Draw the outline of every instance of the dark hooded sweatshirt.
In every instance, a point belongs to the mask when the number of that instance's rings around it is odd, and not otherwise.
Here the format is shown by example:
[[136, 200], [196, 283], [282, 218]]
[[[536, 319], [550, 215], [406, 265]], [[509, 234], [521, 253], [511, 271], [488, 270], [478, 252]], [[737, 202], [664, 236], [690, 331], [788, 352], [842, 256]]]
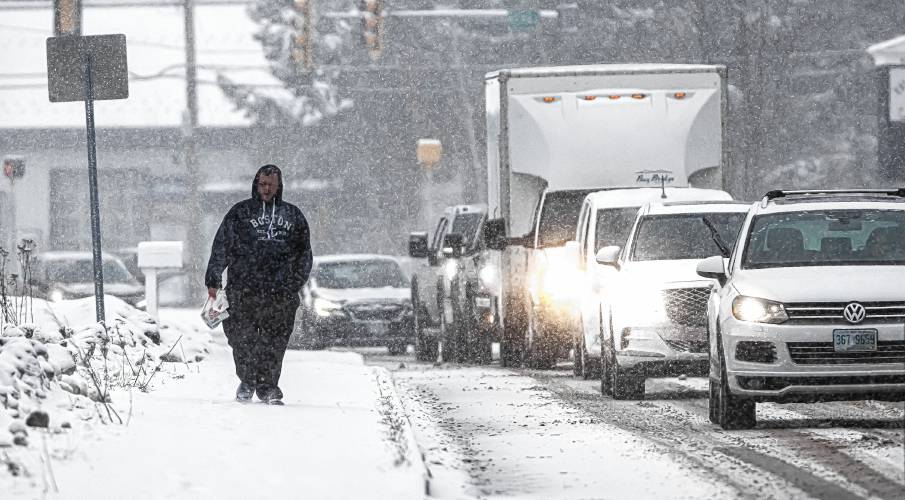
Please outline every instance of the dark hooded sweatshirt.
[[277, 191], [271, 203], [265, 203], [260, 197], [257, 188], [261, 172], [270, 165], [258, 169], [253, 182], [251, 198], [235, 204], [227, 213], [215, 236], [205, 278], [205, 285], [210, 288], [220, 288], [222, 272], [227, 269], [227, 290], [233, 292], [246, 291], [272, 293], [297, 293], [308, 279], [312, 264], [312, 254], [310, 244], [308, 223], [298, 207], [282, 200], [283, 189], [282, 174], [277, 167], [279, 182]]

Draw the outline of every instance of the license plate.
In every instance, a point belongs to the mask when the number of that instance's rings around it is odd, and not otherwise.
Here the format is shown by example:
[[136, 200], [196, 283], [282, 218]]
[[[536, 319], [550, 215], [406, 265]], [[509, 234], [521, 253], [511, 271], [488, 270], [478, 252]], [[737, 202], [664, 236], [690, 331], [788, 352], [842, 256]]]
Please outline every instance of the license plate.
[[844, 330], [833, 330], [833, 344], [835, 352], [850, 352], [873, 351], [877, 351], [877, 330], [873, 329], [848, 329]]
[[377, 335], [381, 335], [385, 334], [388, 330], [388, 326], [384, 323], [370, 323], [368, 326], [368, 330], [370, 334]]

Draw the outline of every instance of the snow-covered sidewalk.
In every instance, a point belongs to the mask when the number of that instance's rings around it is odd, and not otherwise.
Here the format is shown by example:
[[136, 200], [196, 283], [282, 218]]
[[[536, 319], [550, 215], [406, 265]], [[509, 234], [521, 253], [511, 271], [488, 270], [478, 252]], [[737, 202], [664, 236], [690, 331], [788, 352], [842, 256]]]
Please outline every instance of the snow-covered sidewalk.
[[[69, 449], [54, 451], [53, 470], [59, 493], [48, 498], [138, 499], [155, 498], [238, 498], [424, 498], [425, 469], [389, 377], [383, 369], [365, 366], [360, 356], [354, 353], [289, 351], [285, 359], [281, 385], [285, 394], [285, 406], [269, 406], [258, 402], [243, 404], [234, 401], [235, 380], [230, 352], [219, 333], [207, 360], [190, 368], [193, 372], [150, 393], [134, 392], [129, 426], [96, 426], [74, 431], [66, 437]], [[115, 395], [115, 401], [124, 401], [123, 395]], [[118, 405], [122, 415], [130, 410]]]

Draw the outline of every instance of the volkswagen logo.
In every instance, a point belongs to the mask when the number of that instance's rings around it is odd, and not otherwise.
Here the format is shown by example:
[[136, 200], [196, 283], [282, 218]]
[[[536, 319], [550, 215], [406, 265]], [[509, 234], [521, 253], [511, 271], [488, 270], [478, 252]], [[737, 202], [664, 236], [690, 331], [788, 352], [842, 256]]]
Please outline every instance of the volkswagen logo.
[[861, 322], [864, 320], [866, 313], [865, 307], [856, 302], [852, 302], [845, 306], [843, 313], [845, 320], [852, 324], [856, 324]]

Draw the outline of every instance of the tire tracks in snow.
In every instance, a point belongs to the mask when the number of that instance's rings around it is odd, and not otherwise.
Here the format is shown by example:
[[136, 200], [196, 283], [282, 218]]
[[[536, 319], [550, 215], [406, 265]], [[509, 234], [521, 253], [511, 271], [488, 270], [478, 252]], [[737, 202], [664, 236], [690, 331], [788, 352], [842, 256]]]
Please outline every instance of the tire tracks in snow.
[[[817, 498], [859, 498], [869, 496], [898, 499], [905, 486], [870, 468], [863, 462], [836, 449], [840, 445], [825, 437], [815, 436], [812, 432], [798, 429], [790, 431], [768, 427], [745, 431], [729, 432], [718, 429], [708, 421], [706, 399], [680, 399], [668, 394], [656, 394], [670, 398], [636, 402], [618, 401], [603, 397], [586, 383], [575, 381], [553, 372], [529, 371], [529, 375], [540, 381], [564, 400], [597, 416], [603, 421], [644, 437], [683, 455], [719, 477], [745, 496], [793, 497], [805, 495]], [[834, 412], [819, 405], [809, 405], [807, 409], [817, 412], [807, 416], [805, 420], [822, 417], [819, 411]], [[870, 414], [874, 421], [879, 413], [889, 416], [897, 414], [894, 408]], [[687, 387], [672, 387], [682, 392], [693, 394]], [[882, 429], [879, 434], [888, 440], [889, 435]], [[871, 429], [865, 429], [871, 435], [877, 434]], [[853, 407], [845, 411], [857, 411]]]

